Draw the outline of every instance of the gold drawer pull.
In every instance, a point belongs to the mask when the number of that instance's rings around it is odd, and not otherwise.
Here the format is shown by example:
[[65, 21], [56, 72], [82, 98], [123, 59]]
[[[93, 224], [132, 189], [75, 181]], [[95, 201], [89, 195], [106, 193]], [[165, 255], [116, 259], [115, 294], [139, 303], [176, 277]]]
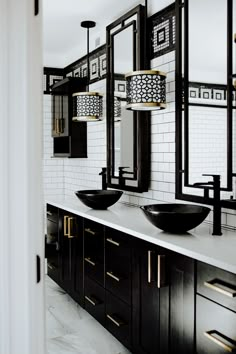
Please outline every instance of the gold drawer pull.
[[92, 260], [91, 262], [91, 259], [92, 258], [88, 257], [84, 259], [85, 261], [93, 266], [97, 265], [96, 264], [96, 262], [95, 264]]
[[124, 322], [123, 321], [114, 319], [115, 318], [108, 314], [105, 316], [111, 321], [118, 327], [120, 327], [124, 325]]
[[118, 282], [121, 281], [119, 280], [121, 279], [116, 276], [111, 272], [106, 272], [107, 275], [112, 278]]
[[166, 259], [165, 255], [158, 255], [157, 258], [157, 288], [161, 288], [166, 286], [166, 276], [165, 265]]
[[55, 268], [49, 264], [48, 263], [48, 268], [52, 270]]
[[93, 231], [89, 228], [85, 228], [85, 232], [89, 233], [93, 235], [94, 235], [97, 233]]
[[106, 241], [114, 245], [119, 247], [120, 245], [121, 244], [115, 241], [111, 238], [110, 238], [105, 239], [108, 240]]
[[47, 216], [52, 216], [53, 215], [52, 212], [48, 211], [47, 212]]
[[[209, 339], [215, 343], [219, 346], [223, 348], [224, 350], [229, 352], [234, 353], [236, 352], [236, 345], [232, 343], [235, 343], [234, 341], [228, 338], [224, 335], [223, 335], [219, 332], [215, 330], [210, 330], [212, 331], [208, 331], [204, 332], [204, 335]], [[227, 345], [225, 342], [227, 341], [233, 345]], [[224, 340], [219, 339], [218, 337], [222, 338]], [[216, 335], [217, 337], [213, 336]]]
[[220, 281], [216, 279], [213, 280], [208, 282], [204, 282], [204, 285], [209, 288], [215, 291], [232, 298], [236, 297], [236, 290], [233, 289], [228, 285], [227, 284]]
[[67, 223], [69, 216], [64, 216], [64, 236], [67, 237], [69, 236], [68, 227]]
[[77, 235], [71, 235], [72, 222], [73, 222], [77, 219], [74, 217], [69, 217], [68, 220], [68, 237], [69, 239], [77, 237], [75, 236]]
[[94, 306], [98, 305], [98, 303], [94, 301], [94, 300], [87, 296], [85, 296], [85, 299], [89, 302]]

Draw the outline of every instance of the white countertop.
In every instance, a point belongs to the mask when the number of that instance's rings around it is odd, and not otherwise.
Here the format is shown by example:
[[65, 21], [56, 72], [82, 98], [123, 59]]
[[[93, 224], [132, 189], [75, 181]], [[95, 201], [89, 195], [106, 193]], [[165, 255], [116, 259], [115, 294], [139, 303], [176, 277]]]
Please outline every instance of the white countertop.
[[140, 208], [127, 206], [119, 202], [106, 210], [94, 210], [87, 207], [78, 200], [73, 198], [49, 197], [45, 202], [78, 215], [85, 218], [95, 221], [104, 225], [121, 231], [136, 237], [176, 252], [207, 263], [234, 273], [236, 273], [236, 232], [223, 230], [223, 236], [212, 236], [212, 226], [204, 223], [186, 234], [181, 235], [177, 235], [166, 233], [152, 225], [146, 218], [144, 214]]

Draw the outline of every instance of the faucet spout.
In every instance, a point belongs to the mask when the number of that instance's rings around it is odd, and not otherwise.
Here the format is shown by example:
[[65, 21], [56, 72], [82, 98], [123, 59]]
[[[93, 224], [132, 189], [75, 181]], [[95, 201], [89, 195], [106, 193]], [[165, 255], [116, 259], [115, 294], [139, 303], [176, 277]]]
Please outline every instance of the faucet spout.
[[105, 167], [103, 167], [101, 172], [98, 174], [102, 176], [102, 189], [105, 190], [107, 189], [107, 168]]

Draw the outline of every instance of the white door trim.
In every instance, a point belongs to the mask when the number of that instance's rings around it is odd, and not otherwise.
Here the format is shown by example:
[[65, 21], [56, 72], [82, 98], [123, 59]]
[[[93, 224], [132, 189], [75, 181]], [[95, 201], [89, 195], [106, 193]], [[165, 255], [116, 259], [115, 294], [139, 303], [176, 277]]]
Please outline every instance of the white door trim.
[[0, 354], [41, 354], [45, 353], [44, 342], [44, 290], [43, 281], [36, 285], [36, 254], [41, 256], [41, 275], [43, 279], [43, 245], [44, 241], [43, 232], [42, 171], [42, 67], [41, 24], [42, 10], [40, 5], [40, 12], [38, 16], [34, 16], [34, 0], [0, 0], [0, 315]]

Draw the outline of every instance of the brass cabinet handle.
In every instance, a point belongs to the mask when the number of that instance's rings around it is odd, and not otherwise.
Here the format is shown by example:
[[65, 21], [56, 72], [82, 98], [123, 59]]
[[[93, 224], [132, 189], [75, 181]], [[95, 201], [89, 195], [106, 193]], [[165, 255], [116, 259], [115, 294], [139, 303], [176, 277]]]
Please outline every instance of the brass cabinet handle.
[[[232, 298], [236, 297], [236, 291], [229, 286], [225, 285], [218, 280], [216, 279], [213, 280], [204, 282], [204, 285], [209, 288], [215, 291]], [[226, 290], [227, 287], [230, 290]], [[221, 287], [222, 286], [224, 287]]]
[[85, 261], [91, 265], [94, 266], [96, 265], [96, 263], [92, 261], [90, 257], [86, 257], [88, 258], [84, 258]]
[[56, 133], [59, 134], [60, 134], [60, 122], [58, 118], [56, 118]]
[[111, 321], [118, 327], [120, 327], [124, 325], [124, 322], [123, 321], [114, 319], [114, 317], [110, 316], [112, 315], [106, 314], [106, 317]]
[[52, 212], [48, 211], [47, 212], [47, 216], [52, 216], [53, 215]]
[[90, 298], [92, 297], [85, 296], [85, 299], [89, 302], [94, 306], [99, 305], [97, 304], [99, 303], [94, 300]]
[[68, 220], [68, 238], [71, 238], [69, 239], [74, 238], [77, 236], [75, 235], [71, 235], [71, 230], [72, 224], [71, 226], [72, 223], [75, 219], [75, 217], [69, 217]]
[[157, 288], [161, 288], [166, 286], [166, 280], [165, 263], [166, 259], [165, 255], [158, 255], [157, 258]]
[[152, 281], [151, 277], [152, 271], [152, 266], [151, 257], [152, 251], [149, 250], [148, 253], [148, 283], [151, 283]]
[[[234, 80], [233, 85], [236, 90], [236, 80]], [[235, 39], [235, 41], [236, 41], [236, 40]]]
[[55, 268], [49, 264], [47, 265], [49, 269], [53, 270]]
[[64, 131], [64, 118], [60, 118], [62, 119], [59, 119], [59, 133], [63, 133]]
[[[210, 330], [212, 331], [208, 331], [204, 332], [204, 335], [209, 339], [215, 343], [219, 346], [223, 348], [224, 350], [229, 352], [234, 353], [236, 352], [236, 345], [232, 344], [233, 345], [228, 345], [222, 340], [228, 341], [233, 343], [233, 341], [229, 339], [228, 338], [217, 331], [215, 330]], [[215, 333], [217, 336], [222, 338], [223, 340], [220, 339], [214, 336]]]
[[64, 236], [67, 237], [69, 236], [68, 226], [67, 223], [69, 216], [64, 216]]
[[120, 278], [114, 275], [113, 272], [106, 272], [107, 275], [112, 278], [118, 282], [120, 281]]
[[112, 238], [107, 238], [106, 241], [118, 247], [120, 246], [120, 242], [119, 244], [116, 240], [115, 242]]
[[89, 228], [85, 228], [85, 232], [89, 233], [93, 235], [94, 235], [97, 233], [93, 231]]

